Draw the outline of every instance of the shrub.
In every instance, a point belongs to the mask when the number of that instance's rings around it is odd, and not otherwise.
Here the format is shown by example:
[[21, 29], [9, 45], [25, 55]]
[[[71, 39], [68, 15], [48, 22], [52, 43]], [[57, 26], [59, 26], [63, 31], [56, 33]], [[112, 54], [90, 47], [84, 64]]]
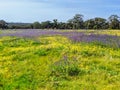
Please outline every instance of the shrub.
[[41, 56], [46, 56], [48, 53], [49, 52], [45, 49], [41, 49], [37, 50], [34, 54]]
[[64, 57], [64, 59], [56, 62], [52, 65], [51, 70], [51, 75], [53, 76], [62, 77], [71, 76], [75, 76], [79, 75], [80, 71], [81, 71], [79, 67], [79, 62], [76, 60], [71, 60], [67, 58], [69, 57]]

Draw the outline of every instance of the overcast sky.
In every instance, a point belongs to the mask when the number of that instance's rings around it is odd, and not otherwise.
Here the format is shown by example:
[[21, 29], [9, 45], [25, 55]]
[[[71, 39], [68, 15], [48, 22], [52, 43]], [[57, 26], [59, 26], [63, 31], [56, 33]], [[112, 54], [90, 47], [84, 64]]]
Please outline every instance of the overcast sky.
[[84, 15], [84, 19], [87, 19], [97, 17], [101, 17], [106, 18], [110, 16], [112, 14], [116, 14], [120, 16], [120, 0], [0, 0], [0, 19], [3, 19], [8, 22], [26, 22], [43, 21], [57, 19], [60, 21], [66, 21], [71, 18], [76, 14], [82, 14]]

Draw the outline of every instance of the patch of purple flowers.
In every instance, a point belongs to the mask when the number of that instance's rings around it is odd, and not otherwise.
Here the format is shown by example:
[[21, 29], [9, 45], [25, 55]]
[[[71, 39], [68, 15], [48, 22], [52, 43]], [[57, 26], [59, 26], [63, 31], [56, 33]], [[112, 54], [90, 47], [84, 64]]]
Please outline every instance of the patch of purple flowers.
[[97, 34], [93, 34], [91, 33], [87, 34], [84, 32], [74, 31], [70, 31], [54, 30], [38, 30], [30, 29], [26, 30], [27, 29], [23, 30], [16, 30], [15, 32], [13, 31], [15, 33], [6, 33], [0, 34], [0, 38], [2, 36], [12, 36], [27, 37], [36, 37], [46, 35], [60, 35], [65, 36], [74, 42], [79, 42], [92, 43], [90, 42], [97, 44], [108, 46], [120, 48], [120, 38], [119, 36], [107, 35]]
[[52, 35], [58, 33], [56, 31], [50, 30], [45, 31], [47, 30], [37, 30], [31, 29], [25, 30], [27, 29], [23, 30], [17, 30], [12, 33], [6, 33], [0, 34], [0, 36], [12, 36], [25, 37], [36, 37], [44, 35]]
[[99, 34], [90, 34], [88, 35], [83, 33], [80, 33], [76, 34], [68, 37], [73, 41], [75, 42], [79, 42], [92, 43], [97, 44], [105, 46], [115, 47], [116, 48], [120, 48], [120, 37], [118, 36], [109, 35], [103, 34], [105, 35]]

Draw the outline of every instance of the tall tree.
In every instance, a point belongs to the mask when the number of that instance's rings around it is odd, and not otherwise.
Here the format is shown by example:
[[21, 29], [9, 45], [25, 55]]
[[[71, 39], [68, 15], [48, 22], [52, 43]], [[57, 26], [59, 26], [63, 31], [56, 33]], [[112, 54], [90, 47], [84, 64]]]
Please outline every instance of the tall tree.
[[0, 20], [0, 28], [3, 29], [7, 28], [8, 24], [3, 20]]
[[85, 30], [86, 29], [93, 29], [94, 25], [94, 19], [88, 19], [90, 20], [86, 20], [84, 23]]
[[117, 15], [112, 15], [108, 18], [109, 22], [109, 28], [112, 29], [119, 29], [120, 27], [119, 28], [120, 23], [120, 19], [119, 21], [120, 17]]
[[52, 28], [52, 24], [51, 21], [45, 21], [41, 23], [41, 28], [44, 29], [46, 29], [44, 28], [48, 29]]
[[53, 27], [54, 29], [58, 29], [58, 21], [59, 20], [55, 19], [53, 21]]
[[92, 19], [90, 19], [84, 22], [84, 25], [86, 29], [107, 29], [108, 28], [108, 24], [106, 19], [98, 17]]
[[59, 22], [58, 24], [58, 28], [61, 29], [68, 29], [67, 23]]
[[106, 19], [98, 17], [97, 16], [94, 20], [94, 25], [95, 23], [94, 28], [95, 29], [106, 29], [107, 21]]
[[40, 23], [36, 21], [37, 22], [34, 22], [32, 26], [34, 30], [35, 29], [40, 29]]
[[84, 16], [80, 14], [76, 14], [72, 19], [68, 20], [68, 23], [73, 25], [72, 28], [75, 29], [82, 29], [83, 27], [83, 18]]

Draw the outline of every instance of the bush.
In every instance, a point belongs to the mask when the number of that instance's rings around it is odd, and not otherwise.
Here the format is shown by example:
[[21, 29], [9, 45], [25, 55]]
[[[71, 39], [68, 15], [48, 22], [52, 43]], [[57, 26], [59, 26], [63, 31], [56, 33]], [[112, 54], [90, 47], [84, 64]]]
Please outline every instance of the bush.
[[65, 58], [62, 60], [56, 62], [52, 65], [51, 70], [51, 75], [53, 76], [62, 77], [71, 76], [75, 76], [79, 75], [80, 71], [81, 71], [79, 67], [79, 62], [76, 60], [70, 60], [67, 58], [69, 57]]

